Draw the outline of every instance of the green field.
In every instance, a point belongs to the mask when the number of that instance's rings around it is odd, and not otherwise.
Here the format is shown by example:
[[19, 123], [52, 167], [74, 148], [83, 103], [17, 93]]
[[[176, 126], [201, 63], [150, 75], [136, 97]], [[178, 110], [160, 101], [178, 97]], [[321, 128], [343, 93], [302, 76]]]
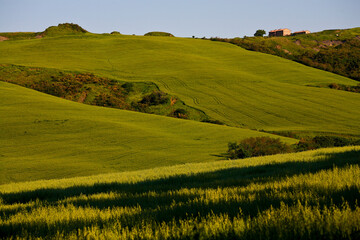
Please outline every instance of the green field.
[[46, 239], [168, 239], [358, 239], [360, 228], [360, 209], [358, 203], [360, 196], [360, 186], [359, 147], [346, 147], [289, 154], [207, 163], [187, 164], [141, 171], [117, 173], [87, 177], [8, 184], [0, 186], [0, 233], [3, 238]]
[[[92, 34], [74, 24], [63, 24], [40, 33], [5, 33], [11, 39], [0, 42], [0, 239], [11, 239], [360, 239], [360, 147], [351, 146], [236, 160], [227, 160], [228, 143], [259, 136], [279, 137], [265, 132], [299, 137], [321, 135], [343, 136], [355, 141], [360, 138], [360, 94], [321, 87], [333, 83], [356, 87], [358, 82], [338, 75], [304, 66], [294, 62], [266, 54], [248, 51], [231, 44], [197, 39], [150, 36], [129, 36], [118, 34]], [[154, 93], [168, 97], [161, 105], [142, 101]], [[290, 144], [298, 143], [299, 139], [280, 137], [281, 141]], [[170, 114], [179, 108], [186, 109], [188, 115], [179, 115]], [[222, 125], [200, 122], [205, 121], [226, 123]]]
[[[219, 156], [227, 150], [227, 142], [233, 141], [247, 137], [270, 135], [250, 130], [186, 120], [101, 107], [91, 106], [61, 99], [11, 84], [0, 82], [0, 143], [1, 147], [0, 164], [0, 183], [91, 175], [101, 173], [143, 169], [192, 162], [199, 162], [221, 160]], [[283, 138], [290, 143], [294, 144], [295, 140]]]
[[12, 41], [4, 41], [0, 43], [0, 63], [13, 64], [90, 72], [102, 76], [124, 81], [148, 81], [156, 83], [161, 90], [179, 97], [188, 105], [201, 109], [212, 118], [232, 126], [277, 131], [333, 132], [359, 135], [360, 94], [306, 86], [334, 83], [356, 86], [357, 82], [337, 75], [311, 68], [277, 57], [245, 50], [230, 44], [193, 39], [114, 35], [96, 35], [87, 33], [82, 35]]

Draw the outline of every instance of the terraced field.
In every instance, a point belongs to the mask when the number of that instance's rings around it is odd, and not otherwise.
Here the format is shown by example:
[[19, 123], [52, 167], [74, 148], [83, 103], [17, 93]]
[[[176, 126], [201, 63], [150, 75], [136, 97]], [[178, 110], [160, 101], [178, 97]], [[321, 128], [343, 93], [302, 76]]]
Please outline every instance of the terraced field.
[[278, 131], [296, 131], [337, 133], [359, 135], [360, 94], [307, 86], [333, 83], [356, 85], [356, 81], [330, 73], [314, 69], [277, 57], [255, 52], [251, 52], [229, 44], [195, 39], [156, 37], [122, 36], [85, 34], [80, 36], [69, 36], [28, 40], [6, 41], [0, 43], [0, 63], [5, 63], [92, 72], [98, 75], [126, 81], [150, 81], [156, 83], [163, 91], [176, 95], [187, 104], [202, 110], [211, 117], [224, 122], [231, 126]]

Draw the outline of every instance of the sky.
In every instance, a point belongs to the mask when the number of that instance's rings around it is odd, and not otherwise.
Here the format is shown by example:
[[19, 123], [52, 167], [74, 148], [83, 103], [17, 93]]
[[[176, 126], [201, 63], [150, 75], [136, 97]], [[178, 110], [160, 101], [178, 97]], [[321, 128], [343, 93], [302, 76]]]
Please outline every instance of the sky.
[[263, 29], [267, 32], [274, 29], [283, 28], [288, 28], [293, 31], [308, 30], [315, 32], [328, 29], [339, 29], [360, 27], [360, 0], [236, 0], [93, 0], [0, 0], [0, 32], [18, 32], [22, 31], [35, 32], [44, 31], [47, 27], [67, 22], [78, 24], [87, 30], [94, 33], [109, 33], [113, 31], [118, 31], [123, 34], [129, 34], [142, 35], [151, 31], [162, 31], [169, 32], [179, 37], [235, 37], [252, 36], [259, 29]]

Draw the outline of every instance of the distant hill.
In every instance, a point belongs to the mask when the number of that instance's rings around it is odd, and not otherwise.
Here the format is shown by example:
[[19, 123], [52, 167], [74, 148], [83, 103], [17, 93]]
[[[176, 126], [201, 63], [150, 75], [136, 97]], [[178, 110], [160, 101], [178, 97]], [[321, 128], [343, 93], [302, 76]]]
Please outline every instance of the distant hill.
[[0, 33], [0, 42], [6, 40], [18, 40], [33, 39], [45, 37], [50, 37], [66, 35], [72, 35], [88, 33], [88, 31], [84, 29], [80, 26], [76, 24], [70, 23], [61, 23], [63, 24], [59, 24], [56, 26], [52, 26], [48, 27], [45, 31], [41, 32], [6, 32]]
[[53, 36], [66, 35], [81, 34], [89, 32], [78, 25], [71, 23], [64, 23], [62, 24], [58, 24], [58, 26], [52, 26], [47, 28], [42, 34], [42, 35], [47, 36]]
[[335, 30], [327, 30], [320, 32], [303, 35], [280, 37], [249, 37], [229, 39], [215, 38], [211, 40], [228, 42], [242, 47], [246, 49], [275, 55], [288, 59], [299, 62], [306, 65], [324, 70], [338, 74], [360, 81], [360, 28], [351, 28], [353, 29]]
[[174, 35], [170, 33], [164, 32], [158, 32], [154, 31], [156, 32], [149, 32], [143, 35], [146, 36], [163, 36], [170, 37], [174, 37]]

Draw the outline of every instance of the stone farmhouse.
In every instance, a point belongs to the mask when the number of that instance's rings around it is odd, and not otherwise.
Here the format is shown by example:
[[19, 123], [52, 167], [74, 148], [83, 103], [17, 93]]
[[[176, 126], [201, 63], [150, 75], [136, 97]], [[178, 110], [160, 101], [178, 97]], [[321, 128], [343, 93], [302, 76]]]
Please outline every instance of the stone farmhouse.
[[291, 35], [291, 30], [286, 28], [282, 29], [278, 29], [270, 31], [269, 32], [269, 37], [278, 36], [287, 36]]
[[306, 34], [309, 34], [311, 32], [307, 30], [303, 30], [303, 31], [294, 32], [292, 35]]
[[304, 34], [308, 34], [311, 32], [307, 30], [306, 30], [295, 32], [293, 33], [292, 34], [290, 29], [285, 28], [283, 29], [278, 29], [270, 31], [269, 32], [269, 37], [280, 36], [286, 36], [295, 35]]

